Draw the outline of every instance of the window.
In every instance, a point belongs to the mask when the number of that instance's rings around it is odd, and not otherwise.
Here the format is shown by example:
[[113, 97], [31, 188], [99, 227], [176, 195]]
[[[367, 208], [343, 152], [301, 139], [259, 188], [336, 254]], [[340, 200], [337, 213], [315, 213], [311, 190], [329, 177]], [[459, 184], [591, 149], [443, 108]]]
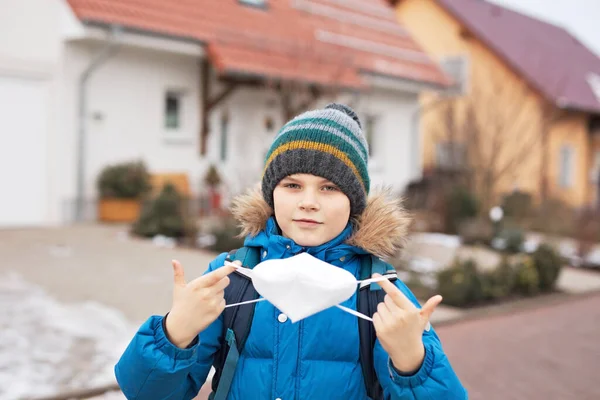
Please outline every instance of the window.
[[456, 95], [466, 94], [467, 90], [467, 86], [469, 78], [469, 61], [467, 55], [455, 55], [451, 56], [445, 56], [440, 59], [440, 65], [444, 71], [455, 83], [447, 90], [447, 94]]
[[592, 167], [590, 171], [590, 181], [596, 183], [600, 185], [600, 151], [596, 151], [594, 154], [593, 163]]
[[575, 163], [575, 152], [571, 145], [564, 145], [560, 147], [559, 162], [559, 185], [564, 188], [569, 188], [573, 186]]
[[165, 97], [165, 127], [169, 130], [180, 130], [182, 123], [182, 97], [181, 93], [174, 92], [168, 91]]
[[229, 116], [227, 112], [224, 112], [221, 117], [220, 126], [221, 133], [220, 154], [220, 158], [222, 162], [225, 162], [227, 158], [228, 131], [229, 127]]
[[270, 134], [273, 130], [275, 126], [275, 124], [273, 118], [269, 116], [268, 116], [266, 117], [265, 118], [265, 131]]
[[466, 147], [464, 143], [454, 142], [437, 142], [435, 150], [435, 156], [436, 166], [443, 169], [457, 169], [464, 166], [467, 155]]
[[369, 150], [369, 155], [371, 158], [374, 154], [374, 139], [377, 122], [376, 116], [372, 115], [367, 115], [364, 121], [364, 131], [368, 146]]
[[246, 5], [261, 8], [266, 8], [267, 6], [267, 0], [239, 0], [240, 3]]

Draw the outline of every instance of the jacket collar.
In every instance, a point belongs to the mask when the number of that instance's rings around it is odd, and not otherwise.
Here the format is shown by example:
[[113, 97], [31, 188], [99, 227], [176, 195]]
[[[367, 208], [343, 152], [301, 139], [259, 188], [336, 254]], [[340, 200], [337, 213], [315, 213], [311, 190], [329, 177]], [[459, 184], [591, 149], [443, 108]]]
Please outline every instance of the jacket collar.
[[[410, 222], [410, 217], [401, 205], [399, 198], [392, 196], [390, 189], [376, 190], [369, 196], [366, 209], [356, 218], [350, 221], [342, 233], [329, 242], [313, 248], [303, 249], [290, 239], [282, 237], [273, 216], [273, 211], [263, 198], [259, 188], [253, 188], [243, 195], [239, 196], [233, 200], [232, 211], [242, 229], [241, 236], [246, 236], [246, 245], [253, 246], [259, 246], [277, 251], [283, 249], [291, 250], [295, 254], [304, 250], [324, 260], [333, 256], [342, 257], [349, 253], [369, 253], [381, 258], [387, 259], [397, 256], [404, 245]], [[323, 252], [333, 253], [325, 258]]]

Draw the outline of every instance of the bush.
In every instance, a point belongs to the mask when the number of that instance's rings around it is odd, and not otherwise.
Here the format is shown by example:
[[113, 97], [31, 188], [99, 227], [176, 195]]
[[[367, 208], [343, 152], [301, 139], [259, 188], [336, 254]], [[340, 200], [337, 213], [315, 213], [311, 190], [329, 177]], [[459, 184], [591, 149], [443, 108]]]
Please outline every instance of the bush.
[[99, 175], [97, 182], [97, 188], [101, 198], [122, 198], [135, 199], [139, 198], [148, 192], [151, 187], [149, 174], [145, 165], [142, 161], [134, 161], [110, 165], [104, 168]]
[[472, 305], [476, 305], [484, 299], [484, 283], [481, 275], [478, 271], [475, 262], [471, 259], [463, 261], [457, 259], [450, 268], [441, 271], [438, 275], [438, 283], [437, 292], [444, 298], [444, 302], [449, 305], [460, 307]]
[[560, 256], [554, 248], [546, 244], [542, 244], [538, 248], [532, 255], [534, 265], [538, 275], [539, 283], [539, 289], [544, 292], [553, 290], [560, 273], [563, 264]]
[[484, 285], [485, 298], [489, 300], [498, 300], [507, 297], [513, 293], [515, 285], [516, 276], [515, 269], [506, 257], [504, 257], [496, 269], [485, 274]]
[[490, 243], [494, 235], [494, 231], [493, 224], [488, 220], [484, 218], [472, 218], [465, 220], [460, 224], [458, 232], [464, 244], [468, 245], [479, 244], [486, 244]]
[[495, 269], [487, 272], [480, 272], [474, 260], [470, 259], [466, 261], [455, 260], [451, 267], [438, 273], [437, 277], [438, 283], [437, 292], [444, 297], [444, 302], [450, 305], [459, 307], [472, 306], [488, 301], [494, 301], [508, 298], [514, 295], [531, 296], [554, 289], [562, 265], [560, 256], [553, 248], [547, 245], [542, 245], [531, 255], [520, 255], [511, 257], [505, 256]]
[[244, 238], [238, 237], [240, 230], [235, 219], [231, 216], [225, 216], [222, 223], [216, 228], [212, 229], [210, 232], [215, 238], [215, 243], [209, 247], [210, 250], [218, 253], [227, 252], [244, 246]]
[[515, 278], [514, 291], [519, 294], [531, 296], [539, 292], [539, 279], [538, 272], [532, 257], [528, 256], [523, 256], [515, 266]]
[[219, 186], [222, 182], [221, 176], [220, 175], [216, 167], [216, 166], [211, 164], [206, 173], [204, 177], [204, 183], [209, 187], [215, 187]]
[[511, 254], [515, 254], [521, 252], [525, 239], [524, 231], [519, 228], [507, 228], [501, 232], [499, 236], [505, 241], [505, 251]]
[[195, 225], [190, 223], [186, 223], [182, 208], [182, 198], [172, 184], [166, 184], [160, 194], [154, 199], [145, 203], [139, 218], [133, 225], [133, 232], [137, 235], [145, 237], [152, 237], [158, 235], [163, 235], [168, 237], [181, 238], [185, 236], [193, 235], [195, 231]]
[[466, 261], [455, 260], [451, 267], [438, 273], [437, 278], [437, 292], [444, 297], [444, 302], [451, 306], [464, 307], [477, 305], [485, 302], [506, 299], [515, 295], [530, 296], [553, 289], [560, 270], [560, 258], [553, 248], [543, 244], [533, 255], [518, 255], [511, 259], [506, 255], [494, 270], [483, 272], [479, 271], [474, 260], [470, 259]]
[[476, 197], [468, 190], [461, 186], [453, 188], [448, 195], [447, 199], [446, 220], [446, 226], [449, 233], [457, 233], [461, 224], [466, 220], [471, 219], [476, 217], [478, 213], [478, 203]]
[[512, 218], [516, 220], [521, 220], [529, 217], [532, 215], [533, 209], [532, 196], [528, 193], [519, 191], [515, 191], [503, 197], [502, 208], [504, 211], [506, 217]]

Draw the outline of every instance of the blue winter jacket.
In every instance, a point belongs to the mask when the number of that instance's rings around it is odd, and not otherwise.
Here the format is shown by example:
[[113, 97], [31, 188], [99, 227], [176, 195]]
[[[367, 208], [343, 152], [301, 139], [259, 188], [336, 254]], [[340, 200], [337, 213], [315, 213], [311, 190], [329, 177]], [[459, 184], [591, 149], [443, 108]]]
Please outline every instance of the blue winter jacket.
[[[288, 319], [280, 318], [281, 312], [265, 300], [256, 304], [252, 327], [235, 372], [228, 399], [233, 400], [272, 399], [290, 400], [321, 399], [368, 400], [359, 357], [359, 334], [357, 317], [333, 307], [294, 324]], [[222, 338], [222, 318], [218, 319], [199, 335], [199, 343], [188, 349], [180, 349], [170, 343], [165, 334], [161, 316], [153, 316], [143, 324], [127, 348], [115, 368], [116, 378], [127, 399], [191, 399], [195, 397], [209, 374], [215, 352], [219, 349]], [[395, 246], [398, 242], [390, 241], [389, 235], [399, 232], [400, 224], [404, 223], [402, 214], [389, 209], [394, 203], [379, 203], [379, 207], [386, 207], [379, 215], [386, 216], [387, 220], [362, 221], [354, 230], [352, 223], [336, 238], [318, 247], [304, 248], [280, 235], [274, 219], [270, 218], [258, 227], [246, 227], [246, 246], [259, 246], [264, 260], [289, 257], [303, 251], [352, 273], [359, 279], [360, 262], [357, 256], [367, 252], [384, 255], [391, 249], [381, 246]], [[375, 369], [386, 399], [409, 400], [464, 400], [468, 395], [453, 370], [444, 352], [436, 332], [432, 329], [423, 333], [425, 357], [420, 369], [411, 376], [400, 375], [393, 367], [388, 355], [377, 340], [374, 351]], [[224, 264], [225, 252], [211, 262], [207, 273], [220, 267]], [[418, 302], [408, 288], [398, 280], [396, 286], [418, 306]], [[356, 310], [356, 295], [341, 304]], [[241, 217], [243, 223], [245, 215], [256, 210], [250, 206]], [[370, 230], [387, 236], [369, 237]], [[250, 216], [245, 222], [254, 220]], [[366, 229], [367, 235], [359, 230]]]

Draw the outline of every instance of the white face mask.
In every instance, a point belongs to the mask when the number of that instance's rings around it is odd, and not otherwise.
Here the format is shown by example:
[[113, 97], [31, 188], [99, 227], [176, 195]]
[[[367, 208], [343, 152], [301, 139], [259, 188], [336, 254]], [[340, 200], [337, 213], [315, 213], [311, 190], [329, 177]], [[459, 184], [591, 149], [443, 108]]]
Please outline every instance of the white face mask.
[[303, 253], [289, 258], [263, 261], [251, 270], [231, 263], [225, 263], [236, 267], [239, 272], [251, 278], [255, 289], [263, 298], [242, 303], [227, 305], [229, 307], [259, 301], [267, 300], [289, 317], [292, 322], [297, 322], [316, 313], [334, 306], [361, 318], [372, 321], [370, 317], [338, 304], [350, 298], [356, 292], [358, 283], [364, 285], [388, 279], [384, 277], [375, 278], [359, 281], [349, 272], [318, 259], [307, 253]]

